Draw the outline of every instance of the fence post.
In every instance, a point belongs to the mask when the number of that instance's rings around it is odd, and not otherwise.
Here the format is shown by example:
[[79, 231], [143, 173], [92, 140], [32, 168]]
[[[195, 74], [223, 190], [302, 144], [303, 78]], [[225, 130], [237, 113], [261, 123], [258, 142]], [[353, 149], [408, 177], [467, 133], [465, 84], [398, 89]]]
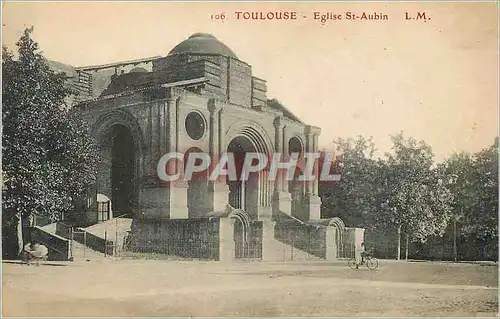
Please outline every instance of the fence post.
[[88, 232], [84, 231], [84, 249], [83, 247], [84, 258], [86, 258], [86, 254], [87, 238], [87, 233]]
[[455, 264], [458, 260], [457, 247], [457, 222], [456, 217], [453, 221], [453, 250], [454, 260]]
[[106, 258], [107, 254], [108, 245], [107, 238], [107, 230], [105, 230], [104, 237], [105, 242], [104, 249], [104, 255]]
[[69, 227], [68, 240], [69, 238], [70, 251], [69, 258], [72, 259], [73, 259], [73, 228], [71, 227]]
[[117, 256], [118, 252], [118, 218], [116, 218], [115, 221], [115, 233], [114, 250], [114, 255]]
[[282, 257], [283, 255], [283, 261], [286, 261], [286, 253], [285, 242], [282, 242], [282, 248], [283, 252]]

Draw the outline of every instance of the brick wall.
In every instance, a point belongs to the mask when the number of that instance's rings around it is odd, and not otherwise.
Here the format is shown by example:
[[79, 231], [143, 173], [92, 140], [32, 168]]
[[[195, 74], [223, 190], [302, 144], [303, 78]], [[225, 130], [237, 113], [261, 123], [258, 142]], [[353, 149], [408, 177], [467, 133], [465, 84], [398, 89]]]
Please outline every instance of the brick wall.
[[263, 80], [255, 77], [252, 77], [252, 107], [261, 106], [265, 106], [267, 102], [267, 88], [266, 81]]
[[229, 75], [228, 83], [229, 87], [228, 91], [229, 95], [229, 101], [234, 104], [243, 106], [247, 107], [251, 107], [252, 103], [251, 99], [252, 95], [252, 83], [251, 68], [245, 63], [234, 59], [230, 59], [228, 66], [228, 77]]

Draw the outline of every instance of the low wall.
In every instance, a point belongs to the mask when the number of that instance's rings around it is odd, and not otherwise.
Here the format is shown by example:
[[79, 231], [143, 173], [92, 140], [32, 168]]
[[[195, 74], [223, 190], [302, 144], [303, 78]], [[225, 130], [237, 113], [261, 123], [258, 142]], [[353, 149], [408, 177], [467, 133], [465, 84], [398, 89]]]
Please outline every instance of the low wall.
[[71, 241], [55, 234], [52, 234], [44, 230], [41, 227], [35, 226], [28, 229], [31, 241], [38, 242], [46, 246], [49, 250], [48, 257], [49, 260], [65, 261], [70, 260], [71, 256]]
[[158, 253], [189, 258], [197, 258], [215, 260], [219, 260], [219, 218], [202, 218], [200, 219], [184, 219], [154, 220], [140, 219], [134, 220], [131, 227], [131, 231], [125, 240], [124, 251], [128, 251], [142, 253]]
[[[450, 225], [442, 237], [438, 236], [430, 236], [425, 243], [409, 242], [409, 259], [436, 260], [454, 260], [453, 239], [453, 231]], [[483, 243], [478, 239], [473, 236], [467, 237], [457, 237], [457, 250], [458, 260], [478, 261], [483, 260], [488, 260], [493, 261], [498, 260], [498, 239], [492, 239]], [[375, 256], [381, 258], [397, 258], [397, 232], [379, 233], [371, 231], [366, 233], [366, 242], [368, 247], [373, 247]], [[404, 232], [401, 235], [401, 258], [405, 258], [406, 244], [406, 238]]]

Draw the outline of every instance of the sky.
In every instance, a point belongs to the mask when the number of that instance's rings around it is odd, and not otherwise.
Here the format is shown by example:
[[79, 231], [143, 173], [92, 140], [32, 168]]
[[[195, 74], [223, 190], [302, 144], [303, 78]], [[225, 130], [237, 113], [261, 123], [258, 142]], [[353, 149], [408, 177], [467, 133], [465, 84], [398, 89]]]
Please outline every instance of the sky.
[[[53, 3], [3, 2], [3, 44], [12, 49], [26, 27], [35, 26], [33, 36], [47, 58], [75, 66], [101, 64], [154, 56], [165, 56], [177, 44], [196, 32], [210, 33], [231, 48], [239, 58], [252, 66], [252, 74], [267, 81], [268, 98], [276, 98], [306, 123], [321, 127], [320, 146], [330, 148], [337, 137], [372, 136], [380, 154], [391, 149], [390, 135], [403, 131], [405, 136], [423, 140], [432, 147], [438, 162], [459, 151], [475, 152], [492, 144], [498, 133], [498, 10], [495, 3], [294, 3], [240, 3], [93, 2]], [[236, 12], [298, 12], [298, 20], [237, 20]], [[387, 14], [388, 21], [346, 20], [348, 11], [360, 17], [363, 13]], [[342, 15], [342, 20], [330, 20], [323, 24], [314, 18], [314, 12]], [[426, 13], [426, 19], [406, 20], [406, 16], [415, 18], [417, 12]], [[212, 15], [223, 13], [226, 20], [211, 19]]]

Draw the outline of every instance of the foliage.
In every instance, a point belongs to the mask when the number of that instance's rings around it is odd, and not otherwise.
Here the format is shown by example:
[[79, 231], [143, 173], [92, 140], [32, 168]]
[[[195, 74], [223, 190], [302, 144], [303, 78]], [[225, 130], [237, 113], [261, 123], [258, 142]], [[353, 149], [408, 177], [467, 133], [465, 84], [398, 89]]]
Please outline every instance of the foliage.
[[32, 28], [26, 30], [17, 44], [19, 55], [17, 60], [4, 46], [2, 63], [3, 81], [2, 93], [3, 97], [3, 139], [2, 147], [3, 159], [2, 164], [3, 182], [3, 216], [4, 224], [15, 223], [31, 214], [43, 215], [54, 221], [60, 219], [63, 214], [72, 210], [75, 201], [95, 179], [94, 173], [97, 159], [94, 144], [88, 133], [88, 129], [76, 113], [65, 107], [64, 99], [72, 92], [65, 86], [66, 76], [62, 74], [56, 74], [50, 70], [38, 49], [38, 44], [31, 38]]
[[491, 146], [475, 154], [461, 153], [453, 155], [440, 165], [440, 169], [450, 178], [454, 180], [451, 189], [455, 199], [453, 207], [453, 217], [458, 221], [463, 236], [475, 235], [479, 238], [484, 239], [494, 238], [498, 236], [498, 137]]
[[475, 181], [477, 192], [475, 207], [469, 211], [467, 224], [472, 227], [466, 228], [468, 233], [475, 233], [480, 237], [484, 237], [491, 238], [498, 237], [498, 145], [498, 137], [492, 146], [483, 150], [475, 155], [475, 163], [474, 167]]
[[324, 217], [341, 217], [347, 225], [371, 229], [378, 232], [391, 233], [400, 227], [403, 233], [409, 235], [411, 241], [424, 242], [431, 236], [442, 236], [447, 227], [454, 220], [458, 220], [463, 236], [473, 236], [485, 240], [498, 237], [498, 137], [493, 145], [475, 154], [464, 153], [454, 154], [439, 165], [434, 164], [431, 147], [422, 141], [418, 142], [412, 138], [406, 139], [402, 133], [392, 137], [393, 145], [392, 151], [379, 160], [373, 157], [375, 149], [372, 140], [360, 136], [356, 139], [337, 139], [338, 149], [341, 153], [338, 171], [341, 175], [341, 181], [335, 185], [320, 183], [320, 194], [323, 203], [322, 212]]
[[393, 152], [386, 155], [385, 170], [384, 190], [385, 202], [383, 200], [377, 223], [381, 224], [399, 227], [414, 240], [424, 242], [430, 235], [442, 235], [447, 226], [451, 210], [452, 196], [448, 188], [448, 183], [437, 169], [433, 168], [433, 154], [431, 148], [422, 141], [418, 142], [411, 138], [405, 140], [402, 133], [392, 137], [393, 143]]
[[372, 140], [360, 136], [356, 139], [340, 139], [336, 140], [337, 151], [340, 153], [336, 162], [335, 172], [340, 174], [342, 180], [334, 186], [327, 182], [320, 182], [320, 195], [322, 198], [322, 210], [325, 217], [339, 217], [349, 224], [357, 223], [357, 226], [368, 227], [372, 226], [371, 218], [377, 211], [377, 197], [374, 193], [380, 190], [380, 186], [377, 182], [379, 178], [379, 161], [374, 159], [375, 147]]

